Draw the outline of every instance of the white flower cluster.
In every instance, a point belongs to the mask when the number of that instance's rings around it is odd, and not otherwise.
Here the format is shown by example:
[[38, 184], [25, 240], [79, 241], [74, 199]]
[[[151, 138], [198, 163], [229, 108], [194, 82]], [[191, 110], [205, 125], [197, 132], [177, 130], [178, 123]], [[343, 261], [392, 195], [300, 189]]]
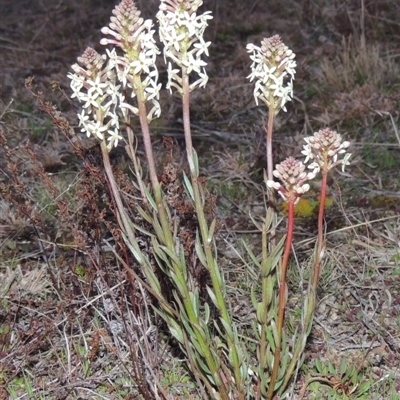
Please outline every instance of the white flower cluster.
[[[107, 27], [102, 28], [102, 33], [114, 36], [116, 39], [109, 39], [103, 38], [100, 43], [104, 45], [113, 44], [121, 47], [124, 51], [123, 56], [119, 56], [116, 51], [115, 47], [110, 51], [106, 50], [109, 60], [110, 67], [116, 71], [117, 77], [124, 90], [128, 90], [130, 99], [135, 99], [139, 92], [143, 93], [143, 97], [144, 102], [150, 102], [151, 106], [150, 110], [147, 114], [148, 121], [159, 117], [161, 113], [161, 108], [159, 102], [159, 93], [162, 85], [158, 83], [158, 70], [156, 66], [156, 56], [160, 53], [156, 45], [154, 38], [153, 24], [151, 20], [144, 21], [140, 19], [140, 29], [133, 35], [125, 39], [126, 42], [130, 43], [132, 48], [125, 50], [125, 46], [120, 42], [122, 39], [120, 34]], [[121, 95], [120, 100], [120, 107], [131, 111], [135, 115], [139, 114], [138, 107], [129, 103], [125, 97]], [[110, 23], [110, 27], [113, 27], [113, 23]]]
[[[201, 1], [187, 0], [162, 0], [157, 17], [159, 24], [159, 29], [160, 39], [164, 46], [164, 57], [165, 63], [169, 59], [189, 76], [193, 71], [200, 77], [189, 85], [190, 92], [196, 87], [205, 87], [208, 81], [208, 77], [204, 67], [208, 64], [201, 59], [202, 54], [209, 56], [208, 49], [211, 42], [205, 42], [203, 36], [205, 29], [208, 25], [207, 21], [212, 18], [209, 11], [199, 15], [196, 14], [197, 9], [202, 3]], [[168, 80], [167, 87], [172, 93], [172, 87], [175, 87], [182, 94], [182, 79], [179, 75], [179, 69], [173, 68], [172, 62], [168, 62]]]
[[121, 138], [119, 134], [119, 119], [116, 110], [118, 103], [120, 85], [116, 85], [115, 75], [111, 70], [109, 64], [102, 68], [105, 61], [105, 56], [100, 56], [93, 48], [88, 48], [78, 60], [85, 68], [77, 64], [72, 65], [73, 73], [69, 73], [68, 78], [72, 80], [70, 85], [73, 92], [72, 98], [76, 97], [79, 102], [83, 103], [81, 112], [78, 116], [81, 132], [85, 132], [88, 137], [93, 136], [102, 141], [107, 140], [107, 147], [110, 151], [113, 146], [117, 146], [118, 142]]
[[[79, 64], [74, 64], [72, 68], [74, 72], [67, 75], [71, 80], [72, 96], [77, 98], [83, 104], [81, 113], [78, 115], [81, 131], [102, 141], [107, 140], [107, 147], [110, 151], [122, 138], [119, 134], [119, 118], [127, 122], [129, 112], [139, 116], [139, 104], [150, 104], [150, 111], [145, 110], [148, 122], [161, 115], [161, 108], [158, 100], [161, 86], [158, 82], [158, 71], [156, 65], [156, 57], [159, 52], [154, 37], [153, 24], [151, 20], [144, 21], [132, 0], [122, 0], [120, 4], [114, 8], [109, 27], [102, 28], [102, 33], [113, 37], [109, 39], [103, 37], [101, 44], [106, 45], [110, 44], [114, 46], [111, 50], [106, 50], [107, 55], [99, 55], [93, 48], [88, 48], [78, 60]], [[118, 55], [115, 47], [120, 47], [123, 52], [122, 56]]]
[[[308, 168], [319, 171], [321, 169], [328, 171], [341, 164], [342, 166], [342, 170], [344, 173], [345, 166], [350, 165], [349, 159], [350, 159], [352, 153], [348, 153], [346, 149], [350, 146], [350, 142], [346, 141], [342, 141], [342, 136], [335, 131], [328, 128], [325, 128], [304, 139], [307, 144], [303, 146], [302, 154], [306, 156], [305, 163], [311, 160], [315, 161], [310, 164]], [[344, 154], [343, 159], [338, 160], [338, 154]]]
[[285, 104], [293, 98], [293, 83], [296, 65], [296, 61], [294, 60], [295, 54], [282, 43], [279, 36], [276, 35], [268, 39], [264, 39], [261, 43], [261, 48], [249, 43], [246, 47], [252, 61], [251, 67], [251, 73], [247, 78], [251, 81], [255, 80], [254, 96], [257, 106], [259, 98], [269, 107], [273, 107], [276, 115], [280, 109], [286, 110]]

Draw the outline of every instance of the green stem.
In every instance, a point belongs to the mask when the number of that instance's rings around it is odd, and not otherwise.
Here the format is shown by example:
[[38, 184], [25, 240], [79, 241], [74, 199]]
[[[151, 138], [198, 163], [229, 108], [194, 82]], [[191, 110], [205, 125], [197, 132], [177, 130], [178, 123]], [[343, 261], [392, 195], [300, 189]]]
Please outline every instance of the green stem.
[[[222, 318], [225, 322], [227, 326], [232, 327], [232, 321], [225, 303], [225, 292], [222, 281], [223, 279], [220, 274], [214, 256], [212, 249], [213, 240], [209, 240], [209, 231], [204, 212], [204, 206], [199, 187], [197, 167], [195, 164], [191, 133], [190, 120], [190, 101], [189, 78], [188, 74], [182, 68], [182, 85], [183, 91], [182, 96], [183, 116], [184, 130], [186, 145], [187, 156], [189, 165], [196, 212], [199, 224], [202, 241], [207, 263], [208, 270], [210, 274], [214, 293], [216, 297], [217, 305]], [[242, 387], [242, 379], [240, 369], [240, 362], [234, 336], [233, 329], [228, 330], [230, 331], [226, 331], [227, 337], [228, 347], [231, 352], [232, 364], [234, 369], [235, 383], [239, 393], [239, 399], [244, 399], [244, 394], [241, 389]]]
[[275, 346], [273, 369], [266, 399], [271, 400], [273, 396], [279, 368], [282, 343], [282, 334], [284, 319], [287, 297], [287, 287], [286, 278], [289, 258], [290, 256], [293, 237], [294, 223], [294, 199], [289, 198], [288, 205], [288, 220], [287, 235], [284, 253], [282, 260], [279, 283], [279, 295], [277, 331], [277, 336]]

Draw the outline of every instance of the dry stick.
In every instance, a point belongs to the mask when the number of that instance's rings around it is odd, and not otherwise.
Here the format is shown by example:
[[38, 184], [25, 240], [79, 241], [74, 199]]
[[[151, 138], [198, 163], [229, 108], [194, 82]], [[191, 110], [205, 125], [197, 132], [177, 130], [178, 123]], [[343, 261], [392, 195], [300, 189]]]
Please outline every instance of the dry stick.
[[[196, 170], [191, 133], [190, 120], [190, 101], [189, 76], [182, 68], [182, 85], [183, 91], [182, 96], [183, 118], [186, 148], [190, 171], [196, 212], [198, 219], [204, 250], [206, 255], [208, 271], [209, 271], [217, 302], [217, 306], [221, 314], [222, 319], [231, 327], [232, 322], [225, 303], [224, 292], [217, 272], [217, 268], [212, 250], [212, 240], [209, 240], [209, 231], [204, 213], [198, 180], [198, 174]], [[235, 382], [240, 394], [239, 399], [244, 399], [244, 394], [240, 389], [242, 385], [242, 381], [239, 363], [239, 358], [232, 332], [227, 332], [228, 347], [232, 352], [232, 363], [234, 367]], [[226, 393], [220, 393], [222, 398]], [[226, 391], [225, 386], [222, 390]]]
[[280, 274], [279, 293], [279, 308], [278, 312], [277, 335], [276, 346], [274, 354], [274, 361], [269, 388], [268, 387], [267, 399], [270, 400], [272, 399], [277, 378], [280, 361], [281, 350], [282, 334], [287, 296], [287, 288], [286, 279], [288, 263], [291, 250], [294, 226], [294, 199], [288, 198], [288, 219], [287, 236]]

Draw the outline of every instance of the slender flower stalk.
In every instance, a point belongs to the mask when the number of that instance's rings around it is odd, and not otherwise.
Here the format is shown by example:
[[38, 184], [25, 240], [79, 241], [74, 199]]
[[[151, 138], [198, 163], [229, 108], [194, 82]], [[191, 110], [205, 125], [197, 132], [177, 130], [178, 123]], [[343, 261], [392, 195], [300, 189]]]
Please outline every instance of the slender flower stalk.
[[[312, 285], [315, 291], [318, 284], [321, 262], [323, 257], [325, 245], [324, 236], [324, 229], [323, 225], [325, 209], [325, 205], [327, 186], [327, 176], [330, 170], [341, 164], [343, 172], [346, 165], [349, 165], [349, 159], [352, 154], [345, 152], [351, 143], [347, 141], [342, 141], [341, 135], [327, 127], [317, 132], [312, 136], [305, 139], [307, 144], [302, 152], [306, 157], [305, 163], [309, 160], [314, 160], [309, 166], [310, 169], [321, 171], [322, 177], [322, 183], [318, 219], [318, 228], [317, 251], [315, 257], [315, 261]], [[344, 154], [344, 158], [338, 161], [338, 154]]]
[[286, 241], [284, 252], [282, 259], [279, 276], [279, 295], [277, 325], [277, 336], [275, 342], [275, 347], [273, 367], [267, 395], [267, 399], [271, 400], [274, 394], [275, 386], [278, 375], [279, 366], [281, 357], [282, 339], [282, 335], [287, 297], [287, 287], [286, 278], [289, 258], [291, 253], [294, 225], [294, 207], [304, 193], [308, 191], [310, 187], [307, 181], [315, 177], [316, 171], [307, 173], [305, 165], [291, 156], [280, 164], [276, 165], [276, 169], [273, 171], [273, 175], [283, 183], [272, 181], [267, 181], [267, 185], [277, 191], [288, 205], [288, 221]]

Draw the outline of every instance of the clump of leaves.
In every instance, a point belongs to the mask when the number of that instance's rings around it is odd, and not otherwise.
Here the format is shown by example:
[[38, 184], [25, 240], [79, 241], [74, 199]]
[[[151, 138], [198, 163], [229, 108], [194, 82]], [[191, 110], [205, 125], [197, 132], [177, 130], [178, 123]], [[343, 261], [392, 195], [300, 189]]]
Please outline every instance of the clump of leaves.
[[337, 368], [332, 363], [324, 364], [318, 359], [315, 362], [316, 374], [308, 376], [300, 397], [303, 398], [305, 390], [308, 388], [312, 393], [310, 398], [319, 399], [323, 396], [328, 399], [333, 400], [340, 400], [355, 399], [366, 400], [371, 398], [369, 392], [373, 382], [371, 379], [366, 380], [363, 369], [357, 368], [353, 365], [349, 365], [344, 358]]

